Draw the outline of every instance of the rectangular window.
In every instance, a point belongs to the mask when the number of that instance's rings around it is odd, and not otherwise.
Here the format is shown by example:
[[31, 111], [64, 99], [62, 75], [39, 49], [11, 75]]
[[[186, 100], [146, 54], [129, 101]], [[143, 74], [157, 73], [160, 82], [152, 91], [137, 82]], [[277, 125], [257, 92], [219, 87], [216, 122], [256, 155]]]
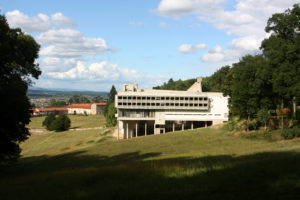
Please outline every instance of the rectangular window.
[[118, 96], [118, 99], [122, 99], [122, 96]]
[[146, 100], [146, 97], [142, 97], [142, 100]]
[[165, 100], [165, 97], [161, 97], [161, 100]]
[[204, 99], [206, 102], [207, 98], [207, 97], [205, 97]]
[[180, 103], [180, 106], [183, 107], [185, 105], [182, 103]]
[[189, 100], [192, 101], [193, 99], [193, 97], [189, 97]]
[[160, 97], [156, 97], [156, 100], [160, 100]]
[[169, 103], [166, 103], [166, 106], [169, 106]]
[[166, 100], [169, 100], [169, 97], [166, 97]]
[[133, 98], [130, 96], [129, 95], [128, 100], [131, 100]]
[[147, 97], [147, 100], [150, 100], [150, 97]]
[[174, 100], [174, 97], [171, 97], [171, 100]]
[[151, 97], [151, 100], [155, 100], [155, 97]]
[[175, 97], [175, 100], [179, 100], [179, 97]]
[[194, 97], [194, 100], [197, 101], [198, 101], [198, 97]]
[[136, 100], [136, 96], [133, 96], [132, 99], [135, 100]]
[[185, 97], [185, 101], [189, 100], [188, 99], [188, 97]]

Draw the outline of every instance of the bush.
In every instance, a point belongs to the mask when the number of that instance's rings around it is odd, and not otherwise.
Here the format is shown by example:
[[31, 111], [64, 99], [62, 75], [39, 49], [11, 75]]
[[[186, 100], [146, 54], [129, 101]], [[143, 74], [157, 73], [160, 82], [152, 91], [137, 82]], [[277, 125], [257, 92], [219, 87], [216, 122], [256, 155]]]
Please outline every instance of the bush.
[[261, 126], [261, 122], [260, 122], [255, 119], [251, 121], [250, 121], [248, 125], [248, 129], [251, 130], [259, 130], [257, 129]]
[[285, 139], [292, 139], [296, 137], [300, 137], [300, 129], [297, 127], [293, 127], [295, 128], [285, 129], [283, 130], [281, 134], [281, 136]]
[[47, 130], [51, 130], [50, 127], [51, 123], [55, 120], [55, 115], [56, 114], [52, 113], [48, 115], [42, 123], [42, 126], [45, 126]]
[[68, 116], [64, 114], [59, 115], [56, 119], [55, 117], [55, 119], [50, 125], [50, 130], [60, 131], [64, 131], [69, 129], [71, 122]]

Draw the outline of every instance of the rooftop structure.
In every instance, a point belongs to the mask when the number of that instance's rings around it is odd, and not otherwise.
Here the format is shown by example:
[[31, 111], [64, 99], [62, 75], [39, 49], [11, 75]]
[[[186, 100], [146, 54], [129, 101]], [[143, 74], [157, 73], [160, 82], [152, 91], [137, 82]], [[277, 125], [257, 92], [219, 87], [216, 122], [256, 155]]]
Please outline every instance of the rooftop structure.
[[154, 134], [160, 134], [177, 130], [192, 129], [222, 123], [228, 121], [228, 97], [224, 97], [222, 93], [210, 92], [202, 92], [202, 88], [201, 83], [202, 79], [198, 78], [196, 82], [186, 91], [162, 90], [140, 89], [137, 84], [124, 84], [122, 91], [117, 93], [115, 103], [117, 109], [118, 129], [118, 134], [119, 138], [127, 138], [136, 137], [141, 135]]

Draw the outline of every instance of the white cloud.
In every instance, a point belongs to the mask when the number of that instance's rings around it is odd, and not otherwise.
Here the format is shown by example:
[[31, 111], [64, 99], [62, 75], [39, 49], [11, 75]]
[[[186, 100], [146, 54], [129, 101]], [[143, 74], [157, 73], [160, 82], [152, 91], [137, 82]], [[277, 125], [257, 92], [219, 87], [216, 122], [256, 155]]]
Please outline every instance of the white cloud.
[[31, 17], [28, 16], [18, 10], [14, 10], [10, 12], [8, 12], [5, 14], [8, 22], [11, 27], [16, 28], [18, 27], [22, 29], [23, 31], [28, 32], [37, 32], [49, 30], [51, 27], [51, 22], [48, 16], [44, 14], [38, 14], [37, 16]]
[[232, 61], [237, 61], [241, 56], [258, 51], [261, 41], [269, 35], [265, 33], [264, 29], [267, 23], [268, 18], [272, 16], [275, 13], [282, 12], [296, 3], [299, 3], [299, 0], [284, 0], [286, 1], [278, 0], [237, 0], [232, 10], [226, 10], [226, 0], [216, 0], [212, 1], [208, 0], [161, 0], [155, 12], [160, 15], [172, 18], [180, 18], [186, 15], [196, 15], [199, 20], [202, 21], [212, 23], [217, 29], [224, 30], [229, 35], [238, 36], [230, 42], [225, 50], [221, 52], [209, 52], [203, 55], [201, 59], [206, 62], [220, 62], [220, 61], [232, 59]]
[[65, 16], [61, 13], [56, 13], [54, 14], [53, 14], [51, 18], [52, 18], [52, 22], [57, 25], [67, 27], [72, 27], [76, 25], [76, 24], [72, 19]]
[[183, 17], [184, 15], [193, 14], [204, 14], [218, 11], [222, 8], [221, 5], [227, 0], [215, 0], [211, 1], [207, 0], [162, 0], [159, 4], [157, 9], [154, 11], [156, 12], [160, 15], [168, 17], [177, 18]]
[[144, 25], [144, 22], [129, 22], [128, 24], [136, 26], [140, 26]]
[[106, 41], [101, 38], [88, 38], [84, 36], [82, 32], [70, 29], [52, 29], [37, 36], [36, 39], [43, 44], [43, 46], [40, 52], [40, 55], [45, 56], [70, 58], [71, 57], [80, 57], [84, 55], [99, 55], [107, 51], [111, 51], [111, 47], [107, 45]]
[[199, 44], [195, 45], [191, 44], [183, 44], [177, 48], [178, 51], [184, 54], [191, 54], [195, 53], [199, 50], [202, 49], [206, 49], [207, 47], [207, 45], [205, 44]]
[[[72, 83], [80, 83], [82, 88], [83, 84], [88, 88], [98, 90], [102, 90], [98, 87], [105, 85], [108, 87], [114, 84], [120, 87], [122, 83], [127, 82], [139, 82], [145, 84], [142, 86], [152, 85], [156, 85], [161, 83], [167, 80], [167, 77], [160, 75], [156, 75], [144, 74], [137, 71], [133, 69], [122, 68], [116, 64], [111, 64], [106, 61], [104, 61], [97, 63], [93, 63], [87, 66], [82, 62], [78, 61], [74, 67], [66, 71], [58, 72], [59, 71], [49, 72], [45, 72], [42, 77], [43, 80], [46, 80], [50, 83], [56, 82], [64, 85]], [[80, 84], [76, 86], [70, 86], [75, 88], [78, 87], [80, 88]], [[58, 85], [59, 86], [51, 86], [54, 87], [62, 87]]]
[[222, 47], [220, 46], [215, 46], [214, 48], [210, 49], [208, 53], [203, 54], [203, 56], [201, 58], [202, 61], [207, 62], [219, 62], [223, 60], [225, 56], [223, 52], [222, 51]]

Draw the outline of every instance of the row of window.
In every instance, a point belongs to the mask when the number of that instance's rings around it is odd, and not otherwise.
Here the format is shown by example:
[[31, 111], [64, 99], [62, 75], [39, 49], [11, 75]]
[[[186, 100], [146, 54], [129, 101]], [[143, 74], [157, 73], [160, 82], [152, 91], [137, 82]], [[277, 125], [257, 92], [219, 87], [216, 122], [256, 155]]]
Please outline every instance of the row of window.
[[199, 101], [197, 100], [204, 101], [202, 100], [206, 101], [209, 99], [206, 97], [163, 97], [165, 96], [161, 97], [153, 96], [152, 97], [148, 96], [118, 96], [119, 101], [120, 100], [124, 99], [122, 100], [182, 100], [189, 101], [187, 100], [194, 101], [192, 100]]
[[201, 104], [203, 103], [197, 104], [199, 103], [138, 103], [132, 102], [134, 103], [128, 102], [129, 103], [125, 102], [118, 102], [118, 106], [168, 106], [185, 107], [207, 107], [208, 105], [207, 103]]

